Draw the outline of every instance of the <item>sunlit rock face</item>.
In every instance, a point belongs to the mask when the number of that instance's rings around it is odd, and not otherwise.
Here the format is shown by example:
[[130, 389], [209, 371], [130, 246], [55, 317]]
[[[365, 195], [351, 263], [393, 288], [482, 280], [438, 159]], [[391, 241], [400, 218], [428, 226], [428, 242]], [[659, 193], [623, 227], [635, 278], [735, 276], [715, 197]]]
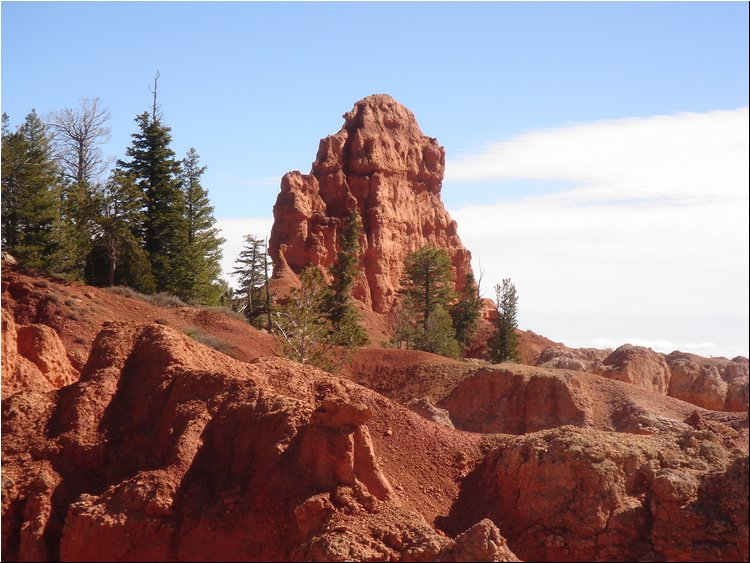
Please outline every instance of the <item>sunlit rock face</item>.
[[452, 259], [458, 289], [463, 286], [466, 273], [470, 270], [470, 252], [464, 248], [457, 234], [457, 223], [451, 219], [440, 198], [445, 162], [445, 152], [436, 139], [425, 136], [420, 129], [412, 112], [387, 95], [374, 95], [357, 102], [352, 110], [344, 115], [345, 123], [339, 132], [322, 140], [310, 174], [291, 172], [282, 177], [281, 190], [274, 208], [274, 222], [269, 247], [277, 275], [289, 269], [298, 274], [309, 263], [329, 268], [336, 259], [338, 233], [352, 210], [358, 210], [363, 219], [364, 235], [361, 240], [360, 273], [353, 296], [378, 313], [390, 312], [394, 304], [405, 257], [409, 253], [428, 244], [446, 249]]

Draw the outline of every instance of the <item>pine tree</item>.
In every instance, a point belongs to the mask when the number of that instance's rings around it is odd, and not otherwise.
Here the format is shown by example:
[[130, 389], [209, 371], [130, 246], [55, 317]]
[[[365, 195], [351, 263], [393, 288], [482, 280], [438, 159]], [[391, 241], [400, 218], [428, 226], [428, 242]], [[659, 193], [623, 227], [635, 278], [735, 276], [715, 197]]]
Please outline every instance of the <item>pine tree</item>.
[[47, 127], [32, 109], [23, 123], [14, 133], [9, 130], [7, 116], [3, 114], [2, 149], [2, 237], [4, 249], [15, 256], [23, 265], [49, 273], [56, 273], [59, 269], [60, 257], [58, 253], [60, 216], [60, 174], [53, 156], [50, 136]]
[[457, 358], [460, 356], [461, 348], [456, 336], [456, 332], [450, 315], [443, 305], [436, 305], [432, 313], [429, 318], [426, 330], [417, 332], [415, 336], [415, 347], [419, 349], [453, 358]]
[[510, 279], [503, 279], [502, 283], [495, 286], [497, 302], [497, 317], [495, 323], [495, 329], [487, 344], [490, 360], [497, 363], [510, 360], [519, 361], [517, 337], [515, 331], [517, 327], [517, 310], [518, 296], [514, 285]]
[[143, 195], [132, 178], [121, 170], [115, 170], [107, 182], [96, 195], [97, 213], [93, 247], [87, 258], [86, 269], [86, 282], [95, 285], [126, 285], [145, 293], [154, 293], [155, 287], [149, 260], [140, 243], [139, 237], [144, 219], [142, 199]]
[[184, 203], [184, 216], [187, 232], [187, 237], [179, 265], [181, 272], [177, 281], [178, 290], [177, 295], [185, 301], [205, 305], [217, 305], [221, 300], [222, 288], [219, 282], [221, 271], [220, 261], [222, 256], [221, 245], [226, 241], [219, 234], [207, 190], [203, 188], [200, 181], [207, 167], [199, 165], [199, 155], [195, 149], [191, 147], [182, 163], [181, 179]]
[[401, 335], [409, 347], [454, 357], [458, 356], [459, 348], [450, 316], [447, 312], [449, 305], [455, 298], [453, 274], [450, 258], [445, 250], [426, 246], [406, 256], [400, 292], [402, 303], [402, 314], [407, 315], [412, 328]]
[[170, 128], [162, 124], [160, 116], [154, 111], [151, 116], [147, 111], [135, 118], [139, 130], [132, 135], [133, 141], [126, 153], [130, 160], [118, 162], [118, 167], [133, 178], [144, 195], [145, 213], [143, 228], [143, 246], [149, 258], [157, 292], [178, 293], [180, 288], [180, 276], [183, 272], [179, 263], [184, 254], [187, 236], [183, 194], [179, 180], [180, 166], [170, 146], [171, 140]]
[[83, 280], [86, 261], [91, 251], [98, 219], [98, 212], [97, 191], [102, 186], [83, 184], [72, 184], [65, 181], [60, 187], [60, 195], [59, 208], [60, 219], [57, 237], [59, 245], [58, 254], [59, 258], [57, 272], [62, 277], [74, 280]]
[[470, 270], [466, 275], [464, 286], [460, 294], [458, 302], [450, 308], [450, 312], [456, 333], [456, 337], [463, 350], [470, 344], [471, 340], [476, 334], [481, 306], [478, 289], [473, 273]]
[[268, 324], [263, 320], [263, 315], [269, 312], [268, 278], [267, 273], [268, 259], [265, 242], [252, 234], [244, 236], [245, 244], [235, 262], [235, 266], [232, 275], [237, 276], [239, 286], [234, 294], [238, 311], [244, 314], [250, 324], [259, 328]]
[[336, 343], [349, 349], [365, 345], [369, 342], [369, 338], [360, 324], [360, 314], [352, 302], [352, 292], [356, 275], [358, 271], [360, 242], [363, 232], [362, 220], [357, 210], [351, 212], [343, 229], [338, 239], [339, 250], [336, 262], [330, 270], [333, 278], [328, 296], [326, 300], [326, 314], [331, 323], [333, 332], [333, 338]]

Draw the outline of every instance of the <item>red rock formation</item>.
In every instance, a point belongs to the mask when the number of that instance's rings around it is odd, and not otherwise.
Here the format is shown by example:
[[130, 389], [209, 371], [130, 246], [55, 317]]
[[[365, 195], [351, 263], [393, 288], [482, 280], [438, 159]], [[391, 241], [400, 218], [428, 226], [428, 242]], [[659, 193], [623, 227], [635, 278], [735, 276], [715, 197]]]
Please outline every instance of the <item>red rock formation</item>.
[[453, 522], [490, 517], [497, 524], [518, 556], [529, 561], [716, 561], [748, 560], [748, 475], [747, 456], [734, 456], [715, 434], [686, 428], [653, 436], [622, 435], [567, 426], [506, 440], [489, 454], [484, 464], [466, 484], [462, 495], [444, 526], [451, 532]]
[[[251, 361], [262, 356], [274, 355], [277, 342], [273, 336], [257, 330], [235, 315], [199, 307], [169, 307], [157, 306], [147, 301], [148, 297], [106, 288], [97, 288], [64, 280], [44, 277], [3, 262], [2, 277], [2, 309], [13, 321], [16, 328], [28, 325], [43, 325], [55, 332], [65, 349], [59, 359], [64, 363], [65, 354], [74, 369], [80, 372], [88, 358], [92, 343], [103, 326], [110, 321], [157, 322], [194, 334], [201, 333], [214, 337], [215, 342], [230, 354], [243, 361]], [[29, 361], [20, 360], [27, 375], [31, 370], [38, 375], [40, 370]], [[9, 372], [3, 369], [3, 378], [9, 377]]]
[[677, 351], [665, 355], [646, 348], [629, 345], [624, 345], [608, 355], [604, 350], [588, 348], [568, 348], [560, 343], [543, 349], [535, 364], [540, 367], [584, 371], [634, 384], [708, 409], [730, 411], [746, 411], [748, 407], [748, 358], [738, 357], [729, 360], [722, 358], [707, 358]]
[[[350, 382], [281, 359], [263, 359], [251, 365], [231, 359], [164, 325], [108, 324], [97, 337], [80, 380], [58, 391], [16, 393], [3, 401], [3, 560], [321, 560], [394, 559], [433, 560], [455, 545], [431, 524], [458, 493], [459, 481], [452, 471], [434, 471], [460, 456], [469, 468], [480, 460], [479, 439], [436, 426]], [[489, 539], [500, 537], [496, 530], [489, 530]]]
[[56, 388], [72, 383], [78, 379], [79, 373], [71, 365], [67, 357], [67, 353], [65, 348], [56, 332], [48, 326], [35, 324], [22, 327], [18, 329], [17, 340], [19, 354], [30, 360], [50, 381], [52, 385]]
[[569, 376], [547, 375], [542, 373], [530, 374], [516, 374], [509, 370], [495, 369], [483, 369], [461, 382], [450, 395], [437, 404], [450, 413], [451, 420], [458, 429], [492, 433], [502, 433], [519, 434], [567, 424], [586, 426], [590, 400], [577, 380]]
[[395, 300], [405, 257], [408, 253], [428, 244], [446, 249], [451, 257], [455, 272], [458, 290], [463, 285], [466, 272], [470, 270], [470, 253], [463, 247], [457, 233], [457, 224], [449, 216], [440, 199], [445, 157], [443, 149], [436, 140], [423, 135], [412, 112], [387, 95], [374, 95], [357, 102], [351, 112], [344, 115], [345, 122], [340, 132], [322, 140], [310, 175], [293, 172], [286, 174], [281, 181], [281, 192], [274, 207], [274, 221], [269, 246], [277, 274], [289, 266], [296, 274], [309, 264], [329, 267], [334, 263], [337, 251], [337, 232], [352, 209], [358, 210], [362, 216], [365, 234], [361, 242], [360, 275], [353, 296], [378, 313], [389, 313]]
[[2, 313], [2, 394], [3, 398], [22, 391], [31, 391], [44, 392], [67, 385], [78, 379], [78, 371], [72, 367], [67, 355], [66, 350], [54, 329], [44, 325], [25, 325], [17, 326], [11, 314], [3, 308]]
[[[456, 361], [423, 352], [412, 351], [363, 349], [356, 354], [348, 377], [401, 403], [430, 420], [434, 420], [434, 414], [413, 409], [414, 397], [426, 397], [429, 403], [447, 411], [448, 419], [460, 430], [475, 432], [521, 434], [569, 424], [602, 430], [648, 435], [684, 430], [688, 428], [684, 421], [695, 411], [695, 407], [685, 402], [627, 383], [588, 373], [507, 363], [491, 367]], [[706, 422], [708, 429], [724, 438], [728, 447], [747, 447], [747, 413], [714, 412], [699, 409], [698, 413]], [[580, 350], [583, 357], [596, 357], [594, 351]]]
[[619, 347], [603, 360], [601, 364], [595, 367], [594, 372], [605, 377], [634, 384], [660, 393], [667, 394], [670, 386], [670, 369], [662, 355], [648, 348], [626, 344]]
[[699, 356], [675, 351], [665, 357], [671, 371], [671, 378], [669, 390], [670, 395], [703, 407], [716, 410], [745, 411], [748, 407], [748, 358], [740, 357], [729, 360], [722, 358], [703, 358]]
[[309, 424], [300, 435], [299, 463], [308, 469], [312, 487], [315, 491], [334, 489], [341, 485], [353, 487], [358, 484], [362, 485], [370, 495], [380, 500], [394, 499], [393, 489], [378, 466], [369, 433], [365, 424], [373, 415], [365, 405], [324, 400], [311, 415]]
[[465, 532], [458, 536], [453, 545], [448, 547], [435, 560], [439, 562], [448, 561], [477, 562], [482, 561], [505, 562], [515, 562], [520, 561], [507, 545], [506, 539], [500, 533], [496, 525], [490, 519], [483, 519]]

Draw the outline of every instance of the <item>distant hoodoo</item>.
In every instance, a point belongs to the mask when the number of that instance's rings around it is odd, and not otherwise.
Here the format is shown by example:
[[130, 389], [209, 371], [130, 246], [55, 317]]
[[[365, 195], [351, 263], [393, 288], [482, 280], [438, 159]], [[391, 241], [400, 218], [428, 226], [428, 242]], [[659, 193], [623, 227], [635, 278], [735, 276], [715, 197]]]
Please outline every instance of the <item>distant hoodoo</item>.
[[337, 233], [352, 210], [358, 210], [363, 220], [364, 236], [361, 242], [360, 275], [353, 296], [377, 313], [388, 313], [395, 303], [405, 255], [427, 244], [446, 249], [451, 257], [456, 276], [457, 290], [463, 286], [466, 273], [470, 270], [470, 252], [464, 248], [457, 233], [457, 223], [451, 219], [440, 198], [445, 162], [445, 152], [436, 139], [425, 136], [421, 131], [412, 112], [389, 96], [381, 94], [369, 96], [357, 102], [352, 110], [344, 115], [345, 123], [339, 132], [321, 140], [317, 156], [310, 174], [291, 172], [282, 177], [281, 190], [274, 208], [274, 222], [268, 247], [278, 274], [287, 269], [297, 274], [309, 264], [331, 268], [337, 255]]

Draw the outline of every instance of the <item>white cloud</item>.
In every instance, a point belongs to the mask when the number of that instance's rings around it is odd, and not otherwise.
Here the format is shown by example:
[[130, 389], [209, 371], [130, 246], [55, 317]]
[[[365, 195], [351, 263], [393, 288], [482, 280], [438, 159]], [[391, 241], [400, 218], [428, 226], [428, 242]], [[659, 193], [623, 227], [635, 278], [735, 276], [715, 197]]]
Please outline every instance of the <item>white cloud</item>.
[[[516, 178], [566, 181], [573, 186], [548, 196], [524, 198], [451, 211], [463, 241], [486, 272], [485, 289], [505, 277], [512, 278], [520, 294], [519, 313], [538, 319], [545, 314], [560, 317], [666, 316], [676, 320], [687, 315], [748, 315], [748, 109], [598, 122], [533, 132], [493, 145], [479, 153], [448, 162], [445, 189], [450, 189], [450, 181], [481, 181], [487, 183]], [[547, 334], [555, 340], [580, 340], [581, 335]], [[708, 340], [707, 335], [694, 335], [695, 342]], [[541, 326], [528, 326], [535, 331], [544, 333]]]
[[748, 177], [748, 107], [735, 110], [718, 111], [604, 121], [531, 132], [489, 146], [483, 151], [448, 161], [446, 168], [446, 181], [482, 181], [518, 178], [540, 180], [563, 180], [577, 183], [576, 187], [565, 194], [566, 198], [599, 200], [606, 199], [646, 199], [675, 198], [682, 202], [738, 196], [738, 180], [746, 188]]
[[224, 278], [233, 286], [236, 281], [235, 277], [230, 275], [234, 267], [234, 263], [243, 246], [243, 238], [245, 235], [252, 234], [259, 237], [265, 237], [269, 236], [273, 222], [273, 217], [245, 217], [247, 218], [217, 219], [217, 227], [221, 230], [221, 234], [226, 240], [222, 247], [223, 255], [221, 263]]

